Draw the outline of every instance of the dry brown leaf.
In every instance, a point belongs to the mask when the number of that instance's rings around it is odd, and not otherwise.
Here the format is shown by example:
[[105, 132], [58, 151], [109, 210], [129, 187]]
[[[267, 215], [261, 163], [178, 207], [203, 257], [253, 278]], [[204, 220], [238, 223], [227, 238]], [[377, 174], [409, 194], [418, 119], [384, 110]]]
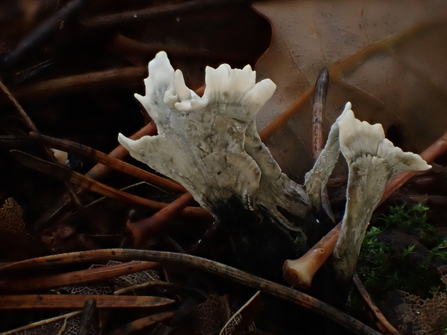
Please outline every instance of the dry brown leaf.
[[[352, 101], [354, 111], [359, 118], [373, 123], [380, 122], [396, 145], [402, 146], [406, 150], [420, 152], [447, 130], [447, 123], [447, 2], [438, 0], [391, 1], [283, 1], [256, 1], [253, 6], [270, 20], [273, 28], [273, 39], [269, 49], [256, 65], [259, 78], [271, 78], [278, 86], [275, 94], [258, 116], [258, 126], [261, 130], [276, 116], [284, 111], [293, 115], [266, 143], [288, 175], [301, 181], [305, 172], [313, 165], [310, 150], [311, 90], [321, 68], [328, 67], [332, 78], [327, 101], [325, 129], [329, 127], [342, 110], [346, 101]], [[272, 130], [266, 129], [264, 135]]]

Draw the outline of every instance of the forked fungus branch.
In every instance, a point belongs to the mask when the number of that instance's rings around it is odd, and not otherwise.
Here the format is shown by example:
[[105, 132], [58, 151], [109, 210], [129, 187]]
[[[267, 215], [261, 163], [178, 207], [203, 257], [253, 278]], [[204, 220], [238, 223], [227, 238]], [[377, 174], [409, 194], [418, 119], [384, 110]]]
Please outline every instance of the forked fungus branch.
[[[313, 206], [317, 208], [321, 206], [321, 193], [341, 152], [348, 163], [349, 173], [347, 201], [342, 230], [334, 252], [334, 264], [338, 278], [343, 283], [351, 278], [371, 214], [381, 197], [386, 184], [394, 174], [411, 170], [425, 170], [431, 167], [416, 154], [403, 152], [384, 137], [384, 131], [380, 124], [371, 125], [356, 119], [351, 109], [351, 104], [347, 103], [344, 111], [331, 128], [326, 145], [312, 169], [306, 176], [304, 188], [294, 182], [284, 174], [258, 135], [254, 119], [257, 112], [272, 95], [276, 86], [271, 80], [266, 79], [256, 83], [255, 73], [248, 65], [242, 69], [232, 69], [225, 63], [216, 69], [206, 67], [206, 87], [203, 97], [198, 96], [186, 86], [181, 70], [174, 71], [165, 52], [160, 52], [149, 64], [149, 76], [145, 80], [146, 96], [135, 95], [157, 125], [158, 135], [144, 137], [135, 141], [120, 134], [118, 139], [134, 158], [145, 163], [155, 170], [181, 183], [193, 196], [196, 201], [218, 218], [222, 206], [236, 198], [246, 210], [255, 212], [260, 208], [265, 209], [273, 219], [288, 229], [302, 233], [301, 228], [283, 215], [284, 211], [305, 219]], [[288, 271], [293, 271], [293, 261], [284, 263]], [[303, 278], [290, 280], [295, 285]]]

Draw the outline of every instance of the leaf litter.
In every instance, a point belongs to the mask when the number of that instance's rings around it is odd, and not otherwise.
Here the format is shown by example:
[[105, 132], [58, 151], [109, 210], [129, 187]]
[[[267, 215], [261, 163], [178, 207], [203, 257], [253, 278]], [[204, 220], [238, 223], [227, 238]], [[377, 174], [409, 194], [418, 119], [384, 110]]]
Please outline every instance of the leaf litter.
[[[256, 62], [270, 42], [270, 26], [246, 6], [236, 4], [205, 8], [198, 7], [190, 13], [177, 12], [154, 1], [151, 5], [162, 13], [147, 21], [141, 20], [134, 24], [111, 24], [101, 32], [90, 27], [86, 29], [73, 22], [59, 27], [61, 32], [36, 47], [35, 52], [24, 57], [8, 75], [7, 85], [20, 96], [26, 111], [44, 134], [80, 142], [107, 152], [116, 146], [117, 131], [133, 132], [143, 125], [138, 105], [130, 98], [135, 91], [139, 91], [144, 73], [136, 71], [139, 77], [124, 81], [111, 81], [100, 79], [93, 85], [88, 85], [91, 77], [72, 78], [79, 84], [57, 91], [60, 84], [45, 94], [36, 94], [25, 88], [50, 80], [114, 68], [142, 66], [160, 49], [173, 50], [175, 66], [185, 71], [187, 80], [196, 88], [200, 87], [204, 65], [219, 65], [222, 61], [241, 67], [248, 63], [253, 64], [260, 78], [271, 78], [279, 87], [258, 119], [259, 130], [265, 127], [277, 116], [286, 110], [286, 117], [279, 119], [280, 128], [265, 128], [266, 143], [286, 173], [299, 182], [312, 165], [310, 124], [311, 116], [310, 92], [319, 71], [328, 66], [332, 78], [327, 101], [325, 124], [326, 131], [347, 100], [353, 101], [361, 118], [373, 123], [381, 122], [394, 142], [406, 150], [420, 152], [442, 135], [447, 127], [445, 115], [447, 66], [444, 58], [447, 6], [441, 1], [410, 1], [403, 6], [401, 2], [308, 2], [270, 1], [254, 2], [253, 7], [269, 20], [273, 31], [271, 45], [265, 54]], [[63, 189], [57, 182], [25, 169], [12, 162], [8, 153], [9, 146], [2, 150], [1, 170], [5, 177], [1, 187], [2, 200], [13, 197], [24, 211], [23, 217], [28, 232], [26, 239], [17, 239], [19, 246], [5, 239], [4, 261], [29, 258], [46, 254], [57, 244], [57, 252], [132, 245], [124, 224], [151, 215], [149, 211], [104, 199], [88, 211], [64, 210], [65, 214], [49, 222], [44, 230], [33, 227], [33, 223], [63, 194]], [[188, 249], [212, 231], [206, 222], [190, 222], [184, 219], [173, 219], [164, 231], [150, 236], [144, 247], [177, 250]], [[18, 119], [10, 105], [1, 97], [5, 111], [0, 118], [2, 134], [17, 138], [13, 148], [25, 148], [39, 156], [39, 149], [33, 144], [18, 139], [29, 131]], [[50, 1], [35, 12], [22, 1], [16, 9], [15, 4], [6, 2], [10, 9], [25, 13], [26, 21], [18, 20], [11, 25], [27, 25], [26, 31], [31, 33], [38, 23], [53, 15], [58, 5]], [[81, 22], [91, 23], [103, 14], [143, 8], [148, 5], [140, 1], [107, 7], [99, 0], [81, 13]], [[218, 232], [219, 237], [211, 247], [204, 239], [198, 250], [210, 258], [231, 262], [228, 241]], [[262, 325], [265, 334], [282, 333], [288, 327], [274, 324], [292, 318], [293, 313], [282, 316], [267, 307], [263, 313], [272, 320]], [[209, 278], [202, 278], [191, 287], [208, 293], [200, 293], [199, 301], [228, 286]], [[156, 200], [172, 201], [175, 195], [140, 187], [136, 192], [141, 196]], [[4, 59], [18, 44], [19, 39], [6, 31], [1, 55]], [[136, 181], [113, 172], [105, 181], [118, 189]], [[1, 313], [14, 316], [0, 328], [10, 329], [33, 317], [29, 315]], [[243, 292], [240, 298], [240, 288], [229, 287], [234, 305], [241, 305], [254, 293]], [[78, 157], [71, 157], [72, 167], [83, 173], [92, 165], [81, 159], [81, 167], [74, 167]], [[119, 35], [140, 43], [136, 49], [129, 49], [129, 44], [120, 44]], [[163, 271], [177, 280], [185, 275], [182, 271], [168, 268]], [[314, 334], [318, 326], [299, 325], [304, 333]], [[430, 193], [430, 189], [412, 186], [411, 193]], [[231, 17], [235, 23], [233, 30], [221, 31]], [[18, 251], [30, 238], [35, 248]], [[83, 203], [98, 200], [88, 193], [82, 196]], [[435, 181], [442, 177], [442, 173], [431, 173], [426, 176]], [[336, 192], [331, 189], [331, 200], [336, 206]], [[444, 188], [435, 195], [446, 194]], [[441, 157], [438, 164], [443, 164], [445, 158]], [[183, 2], [172, 1], [173, 6]]]

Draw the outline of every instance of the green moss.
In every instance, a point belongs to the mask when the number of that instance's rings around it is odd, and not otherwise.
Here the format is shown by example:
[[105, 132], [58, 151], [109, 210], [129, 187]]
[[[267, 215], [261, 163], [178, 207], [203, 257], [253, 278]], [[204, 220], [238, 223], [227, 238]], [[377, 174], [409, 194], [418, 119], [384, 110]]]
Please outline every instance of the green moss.
[[[359, 258], [357, 271], [369, 292], [378, 300], [382, 300], [390, 290], [399, 289], [424, 297], [430, 297], [430, 290], [438, 288], [441, 284], [436, 267], [441, 262], [445, 263], [447, 259], [447, 239], [442, 240], [436, 229], [429, 221], [427, 216], [429, 208], [421, 204], [410, 207], [404, 205], [391, 207], [388, 214], [367, 231]], [[402, 231], [413, 236], [424, 246], [429, 250], [429, 256], [417, 255], [416, 244], [398, 246], [382, 242], [380, 238], [393, 230]]]

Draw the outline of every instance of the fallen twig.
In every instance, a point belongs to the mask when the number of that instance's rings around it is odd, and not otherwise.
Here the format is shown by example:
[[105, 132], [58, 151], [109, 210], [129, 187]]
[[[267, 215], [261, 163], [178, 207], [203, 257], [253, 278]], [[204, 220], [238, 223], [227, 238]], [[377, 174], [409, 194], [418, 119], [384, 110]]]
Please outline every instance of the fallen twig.
[[117, 84], [122, 85], [134, 84], [138, 85], [143, 77], [147, 74], [147, 66], [139, 67], [128, 67], [108, 70], [88, 73], [60, 78], [52, 79], [17, 88], [13, 93], [18, 99], [27, 100], [38, 100], [62, 94], [83, 91], [87, 91], [97, 87], [103, 87]]
[[109, 279], [120, 276], [151, 269], [159, 264], [152, 262], [132, 261], [125, 263], [88, 269], [66, 273], [34, 277], [29, 277], [22, 279], [15, 278], [10, 280], [7, 279], [0, 282], [0, 290], [4, 292], [23, 292], [41, 290], [46, 290], [66, 286], [85, 285], [91, 283]]
[[175, 300], [160, 297], [144, 296], [127, 296], [105, 295], [0, 295], [0, 310], [27, 309], [54, 309], [58, 308], [65, 309], [82, 309], [86, 301], [90, 299], [96, 299], [96, 308], [142, 308], [163, 306], [174, 303]]
[[353, 277], [353, 281], [358, 291], [362, 297], [364, 301], [368, 306], [382, 326], [386, 329], [387, 332], [393, 335], [400, 335], [400, 333], [390, 324], [386, 318], [372, 300], [369, 294], [363, 285], [356, 272]]
[[[121, 191], [86, 177], [67, 168], [45, 161], [33, 156], [17, 150], [11, 150], [11, 155], [24, 165], [53, 177], [57, 178], [63, 181], [67, 181], [76, 186], [108, 197], [117, 200], [135, 204], [154, 209], [159, 210], [167, 206], [168, 204], [147, 199]], [[181, 213], [182, 216], [198, 219], [212, 219], [211, 213], [200, 207], [189, 207], [184, 209]]]
[[[2, 91], [6, 94], [8, 98], [14, 105], [19, 114], [31, 131], [36, 133], [40, 133], [34, 123], [19, 103], [15, 97], [10, 91], [3, 83], [0, 79], [0, 87]], [[64, 185], [71, 199], [78, 209], [82, 209], [82, 205], [75, 191], [72, 187], [68, 182], [64, 182]], [[54, 155], [52, 151], [47, 147], [43, 146], [44, 151], [49, 160], [57, 164], [58, 164], [57, 160]]]
[[177, 192], [187, 192], [181, 185], [174, 181], [154, 174], [134, 166], [116, 158], [112, 157], [94, 149], [81, 144], [66, 140], [58, 139], [48, 136], [33, 132], [30, 133], [30, 138], [36, 140], [56, 149], [67, 151], [92, 160], [105, 165], [113, 169], [117, 170], [161, 187]]
[[134, 241], [137, 246], [141, 245], [149, 234], [159, 229], [172, 219], [175, 217], [191, 203], [195, 200], [189, 192], [187, 192], [150, 217], [133, 223], [127, 223], [127, 227], [132, 233], [134, 237], [135, 241]]
[[30, 52], [35, 47], [41, 43], [51, 32], [59, 30], [61, 26], [61, 22], [65, 22], [78, 13], [84, 4], [89, 2], [85, 0], [73, 0], [61, 7], [61, 9], [48, 19], [39, 25], [27, 36], [23, 39], [14, 51], [10, 53], [5, 57], [1, 66], [2, 74], [12, 69], [22, 56]]
[[84, 304], [81, 315], [79, 325], [79, 330], [78, 335], [87, 335], [90, 327], [94, 318], [96, 310], [96, 300], [94, 299], [88, 299]]
[[348, 329], [358, 334], [364, 334], [379, 335], [380, 333], [365, 325], [356, 319], [313, 297], [301, 292], [247, 273], [232, 267], [210, 260], [190, 255], [175, 253], [156, 251], [128, 249], [103, 249], [98, 250], [70, 253], [41, 257], [8, 264], [0, 266], [0, 274], [5, 274], [20, 270], [29, 272], [41, 268], [47, 268], [65, 264], [74, 264], [78, 263], [106, 261], [112, 259], [121, 261], [138, 260], [142, 260], [168, 263], [188, 266], [217, 275], [247, 286], [281, 298], [302, 306], [320, 314], [338, 323]]
[[[52, 206], [50, 206], [48, 210], [36, 221], [34, 229], [38, 231], [44, 228], [44, 227], [48, 222], [59, 214], [65, 207], [68, 203], [68, 198], [65, 194]], [[95, 180], [100, 178], [106, 175], [110, 170], [110, 168], [102, 164], [96, 164], [91, 170], [87, 172], [85, 176]], [[129, 138], [137, 139], [145, 135], [151, 135], [155, 134], [157, 130], [155, 125], [152, 121], [135, 133]], [[128, 152], [125, 148], [120, 145], [118, 145], [108, 156], [120, 159], [127, 158]], [[82, 191], [82, 188], [77, 190], [78, 193]]]
[[180, 12], [184, 15], [186, 13], [190, 11], [195, 11], [220, 5], [228, 6], [229, 3], [234, 2], [240, 2], [240, 0], [210, 0], [204, 1], [194, 0], [196, 1], [191, 1], [174, 4], [169, 4], [162, 6], [157, 6], [144, 9], [136, 10], [114, 14], [105, 15], [98, 17], [82, 19], [82, 24], [88, 27], [97, 28], [102, 28], [108, 26], [126, 23], [135, 23], [142, 20], [150, 20], [156, 18], [160, 18], [165, 16], [174, 15]]
[[144, 317], [145, 318], [138, 319], [131, 322], [107, 334], [108, 335], [127, 335], [136, 333], [142, 330], [155, 324], [156, 323], [164, 321], [170, 318], [174, 315], [174, 312], [163, 312], [165, 313], [160, 313]]
[[79, 315], [83, 311], [76, 311], [72, 312], [61, 315], [47, 319], [35, 322], [29, 324], [9, 331], [3, 332], [0, 333], [0, 335], [12, 335], [16, 334], [20, 332], [26, 331], [30, 329], [43, 326], [61, 320], [70, 318]]

